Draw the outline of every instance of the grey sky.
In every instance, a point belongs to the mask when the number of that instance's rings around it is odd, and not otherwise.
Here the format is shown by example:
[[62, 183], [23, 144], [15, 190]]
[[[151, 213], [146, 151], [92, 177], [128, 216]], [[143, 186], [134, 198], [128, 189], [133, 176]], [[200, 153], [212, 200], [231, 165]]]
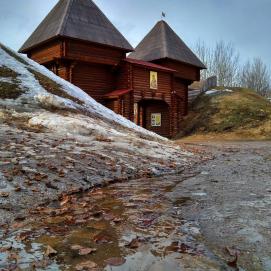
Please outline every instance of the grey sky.
[[[196, 43], [199, 38], [206, 41], [209, 45], [213, 45], [216, 41], [221, 39], [232, 42], [240, 52], [242, 59], [251, 58], [258, 56], [262, 57], [267, 64], [270, 65], [271, 55], [270, 45], [271, 37], [269, 33], [271, 26], [271, 0], [132, 0], [94, 0], [96, 4], [100, 7], [113, 23], [125, 36], [134, 47], [161, 17], [161, 12], [164, 11], [167, 15], [166, 20], [185, 42], [190, 46]], [[58, 0], [0, 0], [0, 41], [12, 48], [17, 50], [56, 3]]]

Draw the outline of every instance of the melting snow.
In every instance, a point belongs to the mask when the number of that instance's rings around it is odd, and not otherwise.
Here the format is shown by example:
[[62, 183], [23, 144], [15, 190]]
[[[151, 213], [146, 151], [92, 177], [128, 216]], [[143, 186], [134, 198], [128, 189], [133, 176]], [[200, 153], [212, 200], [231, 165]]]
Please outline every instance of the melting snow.
[[205, 92], [206, 95], [210, 95], [218, 93], [227, 92], [234, 92], [232, 90], [228, 89], [221, 90], [211, 89], [213, 90], [209, 90]]
[[[113, 121], [125, 127], [146, 135], [162, 140], [166, 140], [166, 139], [156, 134], [136, 125], [136, 124], [117, 114], [97, 102], [82, 90], [72, 84], [57, 76], [46, 68], [31, 60], [23, 55], [17, 54], [18, 57], [23, 58], [30, 66], [26, 65], [18, 61], [4, 50], [0, 47], [0, 66], [5, 66], [13, 70], [18, 74], [18, 79], [21, 81], [20, 86], [28, 91], [26, 93], [17, 99], [18, 100], [25, 98], [32, 98], [36, 103], [40, 102], [49, 105], [57, 106], [62, 109], [64, 108], [71, 109], [75, 108], [85, 110], [90, 113], [96, 114], [109, 121]], [[33, 68], [34, 70], [39, 72], [51, 79], [61, 86], [65, 92], [83, 102], [81, 106], [70, 100], [53, 95], [49, 93], [41, 86], [39, 82], [27, 68]], [[38, 122], [36, 117], [35, 122]]]

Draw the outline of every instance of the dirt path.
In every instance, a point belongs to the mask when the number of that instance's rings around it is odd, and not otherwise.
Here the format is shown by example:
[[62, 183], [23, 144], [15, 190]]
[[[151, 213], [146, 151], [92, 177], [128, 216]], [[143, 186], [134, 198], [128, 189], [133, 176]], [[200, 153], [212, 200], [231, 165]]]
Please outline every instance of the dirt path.
[[201, 174], [183, 182], [176, 187], [170, 196], [171, 198], [186, 197], [191, 197], [191, 203], [182, 208], [182, 212], [183, 216], [190, 221], [194, 220], [198, 223], [201, 232], [204, 238], [204, 242], [214, 253], [222, 258], [226, 257], [225, 248], [234, 248], [235, 252], [239, 250], [238, 264], [246, 270], [271, 270], [271, 215], [271, 142], [237, 142], [235, 143], [225, 143], [205, 144], [215, 155], [217, 158], [198, 168]]
[[[32, 210], [28, 219], [16, 222], [8, 228], [1, 231], [0, 270], [33, 270], [88, 270], [139, 271], [221, 270], [271, 270], [271, 234], [271, 218], [270, 214], [271, 194], [271, 144], [267, 142], [263, 143], [248, 142], [246, 143], [231, 143], [199, 144], [187, 143], [191, 147], [199, 148], [214, 155], [214, 159], [174, 176], [155, 178], [148, 178], [113, 184], [106, 188], [97, 189], [81, 194], [66, 196], [60, 201]], [[82, 269], [85, 262], [90, 269]]]

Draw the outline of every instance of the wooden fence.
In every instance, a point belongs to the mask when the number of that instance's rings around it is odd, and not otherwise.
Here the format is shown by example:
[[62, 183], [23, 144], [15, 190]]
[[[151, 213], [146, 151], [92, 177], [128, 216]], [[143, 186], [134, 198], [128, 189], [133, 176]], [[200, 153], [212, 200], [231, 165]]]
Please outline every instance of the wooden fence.
[[217, 78], [216, 76], [212, 76], [205, 80], [204, 80], [199, 89], [194, 89], [189, 91], [188, 96], [188, 103], [191, 104], [200, 94], [209, 90], [216, 87], [217, 85]]

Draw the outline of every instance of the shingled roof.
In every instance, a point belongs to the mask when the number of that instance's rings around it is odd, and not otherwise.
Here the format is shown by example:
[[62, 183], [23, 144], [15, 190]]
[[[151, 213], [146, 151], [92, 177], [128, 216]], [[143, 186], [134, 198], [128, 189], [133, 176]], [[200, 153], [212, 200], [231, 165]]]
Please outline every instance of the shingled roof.
[[60, 0], [20, 49], [20, 52], [24, 52], [40, 44], [59, 36], [73, 38], [115, 47], [120, 48], [128, 52], [133, 50], [132, 46], [129, 43], [124, 37], [114, 26], [97, 6], [93, 2], [92, 0]]
[[152, 61], [167, 58], [185, 63], [204, 69], [207, 67], [203, 64], [200, 60], [172, 29], [164, 20], [160, 20], [154, 27], [147, 35], [139, 44], [136, 48], [135, 51], [130, 54], [129, 57], [136, 59], [147, 61]]

